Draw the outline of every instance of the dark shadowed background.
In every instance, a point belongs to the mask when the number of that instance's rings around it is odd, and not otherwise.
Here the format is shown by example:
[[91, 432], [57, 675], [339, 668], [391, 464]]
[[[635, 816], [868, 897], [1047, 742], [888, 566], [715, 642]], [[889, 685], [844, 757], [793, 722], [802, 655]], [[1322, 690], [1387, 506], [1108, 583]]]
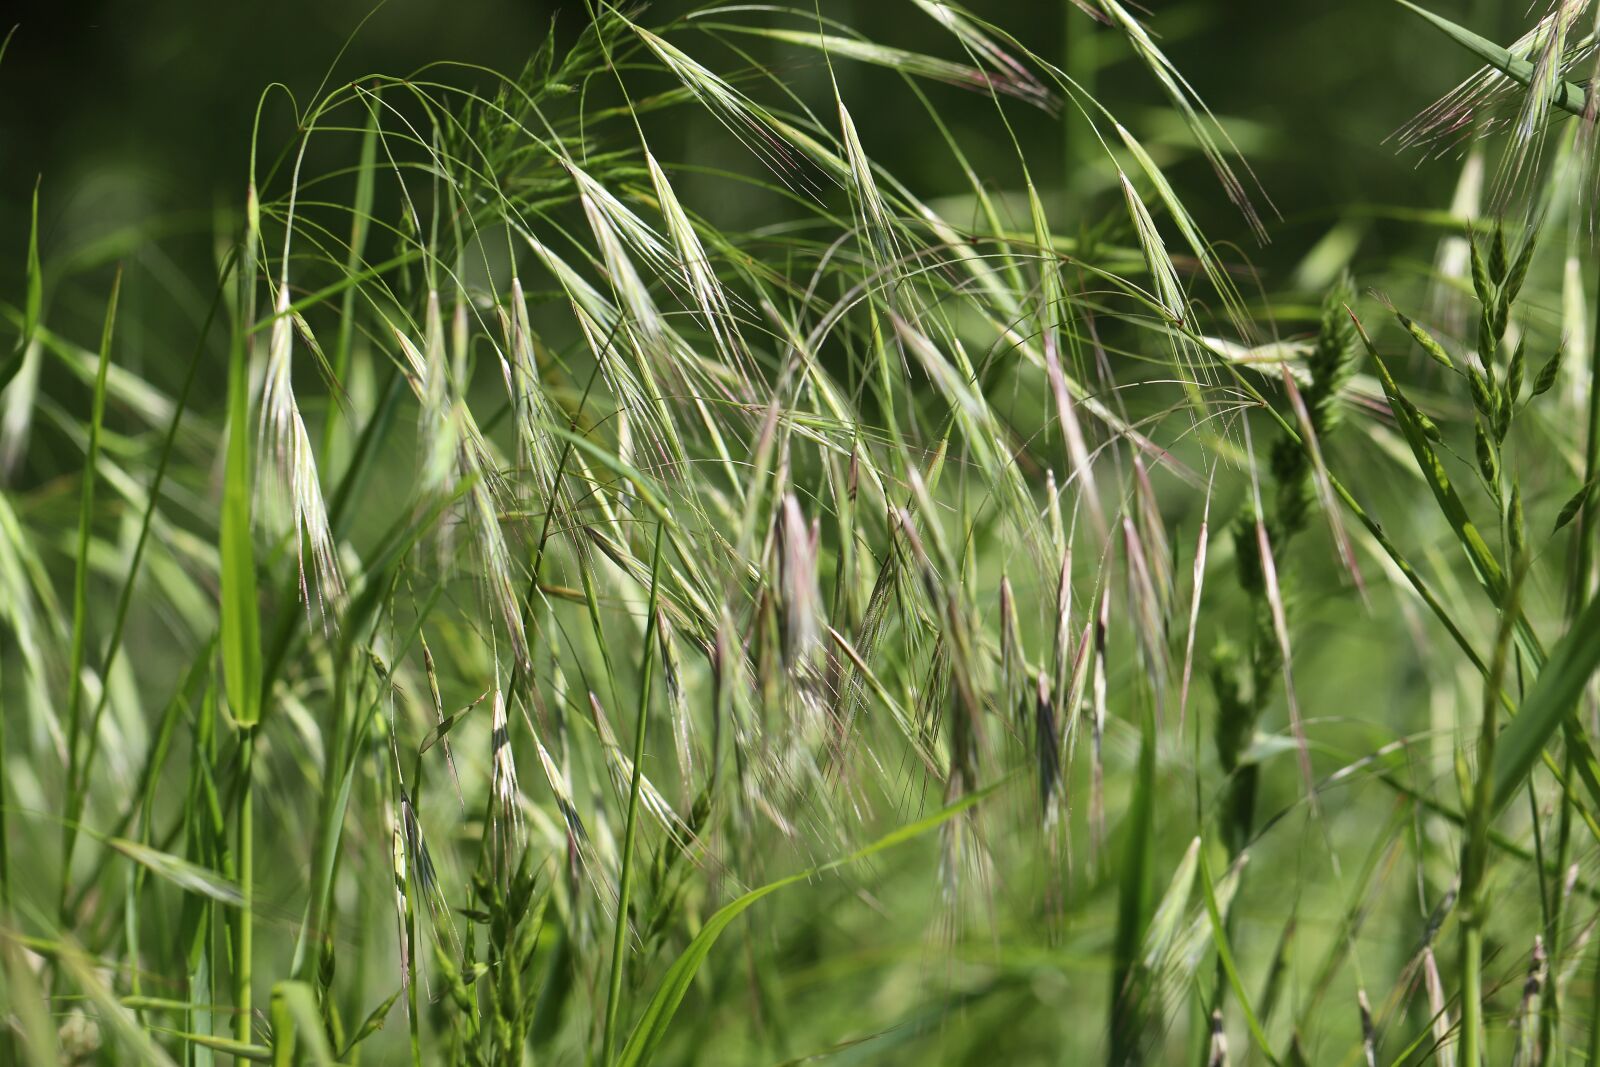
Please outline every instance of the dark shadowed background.
[[[0, 71], [0, 192], [7, 207], [0, 219], [4, 247], [20, 250], [26, 234], [25, 202], [36, 177], [42, 177], [41, 225], [47, 252], [59, 252], [126, 226], [163, 219], [173, 227], [242, 198], [250, 122], [263, 87], [281, 82], [304, 104], [331, 68], [340, 81], [368, 71], [399, 74], [440, 58], [515, 70], [538, 45], [554, 18], [558, 36], [569, 40], [589, 16], [582, 0], [474, 0], [458, 3], [394, 0], [375, 9], [367, 0], [286, 0], [270, 5], [151, 0], [142, 3], [82, 2], [6, 4], [5, 25], [19, 25]], [[1249, 254], [1263, 269], [1288, 269], [1334, 220], [1333, 204], [1439, 204], [1455, 179], [1456, 167], [1398, 154], [1383, 138], [1472, 66], [1462, 54], [1388, 0], [1325, 4], [1263, 0], [1154, 0], [1150, 22], [1176, 64], [1233, 132], [1283, 219], [1271, 226], [1273, 245]], [[1066, 0], [973, 0], [969, 6], [1053, 61], [1094, 29]], [[949, 41], [930, 20], [908, 16], [896, 0], [827, 0], [825, 11], [880, 41], [948, 53]], [[925, 174], [934, 188], [947, 163], [937, 142], [914, 124], [888, 122], [864, 108], [859, 118], [876, 157], [897, 173]], [[1133, 100], [1161, 104], [1149, 80], [1118, 46], [1080, 63], [1129, 115]], [[969, 143], [994, 127], [992, 107], [978, 95], [949, 92], [940, 100], [946, 118]], [[1249, 239], [1223, 197], [1192, 196], [1191, 205], [1220, 239]], [[1490, 33], [1513, 18], [1494, 3], [1434, 5]], [[288, 130], [284, 96], [270, 105], [263, 145], [280, 145]], [[0, 279], [16, 278], [22, 259], [0, 256]], [[1382, 243], [1386, 229], [1374, 224], [1364, 238]], [[847, 64], [840, 77], [870, 77]], [[1029, 152], [1037, 166], [1049, 161], [1047, 152]], [[1103, 33], [1087, 47], [1106, 49]], [[1041, 123], [1040, 137], [1061, 136]], [[1189, 162], [1198, 179], [1205, 165]]]

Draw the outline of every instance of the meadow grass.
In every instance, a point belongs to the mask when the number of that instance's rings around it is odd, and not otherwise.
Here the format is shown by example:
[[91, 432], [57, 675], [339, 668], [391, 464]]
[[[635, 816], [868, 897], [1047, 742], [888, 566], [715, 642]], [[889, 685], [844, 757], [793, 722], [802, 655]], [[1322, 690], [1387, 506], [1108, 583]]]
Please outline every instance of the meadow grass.
[[[236, 211], [218, 213], [214, 277], [195, 284], [192, 331], [157, 365], [124, 360], [145, 260], [82, 253], [53, 268], [33, 204], [23, 292], [1, 307], [17, 336], [0, 370], [0, 977], [4, 1062], [617, 1064], [861, 1062], [1566, 1064], [1600, 1058], [1596, 713], [1600, 314], [1593, 247], [1595, 18], [1587, 0], [1558, 0], [1510, 47], [1405, 2], [1484, 67], [1400, 132], [1408, 148], [1499, 159], [1487, 194], [1466, 176], [1427, 270], [1306, 257], [1315, 287], [1250, 275], [1247, 250], [1211, 241], [1190, 205], [1211, 197], [1265, 241], [1275, 212], [1226, 130], [1163, 50], [1156, 23], [1115, 0], [1075, 0], [1065, 56], [944, 0], [904, 0], [948, 35], [940, 55], [866, 39], [819, 7], [617, 7], [596, 0], [574, 40], [551, 35], [514, 74], [452, 62], [262, 93]], [[924, 127], [961, 189], [941, 197], [874, 158], [868, 115]], [[1136, 67], [1186, 135], [1156, 144], [1095, 87], [1101, 48]], [[1009, 156], [964, 143], [940, 109], [950, 94], [976, 94]], [[1062, 161], [1104, 174], [1103, 192], [1051, 187]], [[98, 347], [75, 340], [94, 302]]]

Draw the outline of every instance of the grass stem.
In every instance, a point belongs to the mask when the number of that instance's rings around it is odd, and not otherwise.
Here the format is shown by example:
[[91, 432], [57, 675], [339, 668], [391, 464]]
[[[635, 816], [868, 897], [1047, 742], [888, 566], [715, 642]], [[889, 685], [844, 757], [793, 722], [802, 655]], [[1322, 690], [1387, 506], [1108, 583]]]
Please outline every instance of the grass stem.
[[616, 1025], [622, 989], [633, 872], [633, 843], [636, 835], [649, 704], [654, 664], [653, 645], [657, 614], [658, 590], [663, 524], [658, 522], [655, 536], [644, 638], [641, 648], [640, 687], [635, 727], [633, 760], [622, 847], [615, 932], [604, 1023], [601, 1065], [609, 1067], [613, 1062]]

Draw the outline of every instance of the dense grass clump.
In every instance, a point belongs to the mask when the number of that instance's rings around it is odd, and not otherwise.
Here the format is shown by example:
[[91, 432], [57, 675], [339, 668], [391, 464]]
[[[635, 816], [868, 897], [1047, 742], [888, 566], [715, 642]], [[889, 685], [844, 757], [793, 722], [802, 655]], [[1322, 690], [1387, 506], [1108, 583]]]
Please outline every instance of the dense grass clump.
[[[1292, 281], [1252, 273], [1247, 249], [1206, 237], [1220, 206], [1257, 241], [1274, 232], [1272, 202], [1145, 18], [1114, 0], [1077, 1], [1071, 25], [1137, 71], [1170, 122], [1158, 142], [1075, 61], [945, 0], [894, 0], [945, 35], [937, 52], [866, 39], [821, 7], [591, 7], [573, 36], [550, 35], [514, 75], [453, 63], [261, 95], [235, 204], [213, 223], [214, 268], [182, 349], [142, 359], [150, 264], [120, 240], [54, 267], [34, 218], [0, 405], [0, 979], [0, 1062], [535, 1063], [1582, 1063], [1600, 1053], [1594, 935], [1600, 779], [1592, 676], [1600, 659], [1595, 553], [1600, 407], [1595, 385], [1593, 4], [1562, 0], [1508, 49], [1427, 11], [1428, 21], [1488, 65], [1401, 132], [1407, 146], [1461, 146], [1466, 173], [1451, 213], [1423, 216], [1431, 266], [1315, 250]], [[868, 131], [887, 117], [924, 129], [946, 161], [937, 176], [885, 166]], [[944, 117], [955, 98], [986, 108], [994, 137], [976, 146]]]

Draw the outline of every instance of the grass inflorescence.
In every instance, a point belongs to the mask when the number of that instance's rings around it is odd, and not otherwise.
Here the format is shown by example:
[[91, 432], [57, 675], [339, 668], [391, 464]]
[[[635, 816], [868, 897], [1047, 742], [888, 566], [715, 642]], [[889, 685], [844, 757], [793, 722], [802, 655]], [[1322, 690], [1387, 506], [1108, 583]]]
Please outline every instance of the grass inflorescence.
[[[575, 36], [550, 35], [512, 75], [451, 62], [260, 98], [235, 214], [217, 216], [215, 272], [176, 371], [124, 358], [145, 311], [127, 294], [143, 268], [89, 257], [53, 274], [33, 198], [23, 290], [0, 308], [18, 335], [0, 368], [0, 980], [5, 1062], [378, 1063], [965, 1062], [1555, 1064], [1594, 1058], [1600, 786], [1592, 679], [1600, 658], [1594, 551], [1600, 464], [1592, 221], [1594, 4], [1560, 0], [1507, 49], [1431, 12], [1426, 19], [1487, 65], [1402, 131], [1406, 145], [1502, 153], [1486, 217], [1458, 221], [1427, 268], [1361, 262], [1353, 247], [1308, 285], [1249, 275], [1248, 252], [1207, 237], [1210, 197], [1254, 239], [1274, 233], [1272, 201], [1146, 17], [1113, 0], [1074, 3], [1067, 58], [945, 0], [903, 4], [942, 35], [937, 53], [868, 39], [822, 7], [588, 7]], [[1141, 135], [1140, 109], [1101, 95], [1079, 34], [1138, 71], [1182, 134], [1174, 144]], [[883, 115], [924, 126], [949, 166], [934, 182], [876, 154]], [[994, 136], [979, 146], [946, 118], [954, 97], [983, 107]], [[85, 320], [60, 293], [96, 294], [98, 347], [74, 341]], [[1099, 182], [1052, 178], [1063, 155]]]

